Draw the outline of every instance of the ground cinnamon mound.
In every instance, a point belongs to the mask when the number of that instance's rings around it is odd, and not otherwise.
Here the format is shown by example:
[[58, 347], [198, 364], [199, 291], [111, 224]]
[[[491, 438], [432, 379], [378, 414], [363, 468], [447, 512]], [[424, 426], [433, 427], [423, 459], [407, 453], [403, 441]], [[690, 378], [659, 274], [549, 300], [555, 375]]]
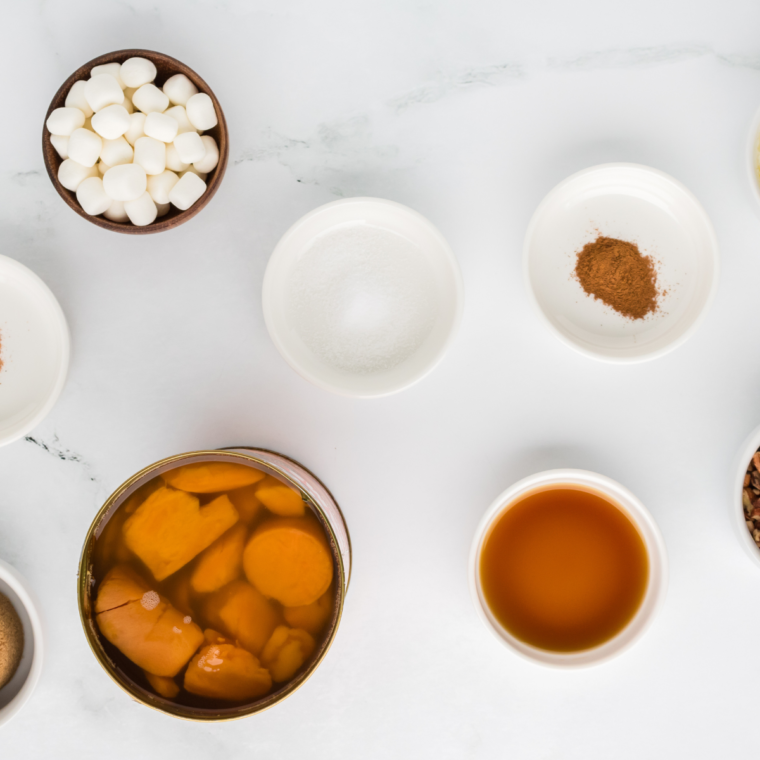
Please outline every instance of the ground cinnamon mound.
[[595, 297], [622, 315], [631, 319], [640, 319], [657, 310], [659, 294], [655, 267], [651, 258], [642, 254], [636, 244], [613, 238], [600, 236], [594, 242], [586, 244], [577, 256], [575, 275], [586, 293]]

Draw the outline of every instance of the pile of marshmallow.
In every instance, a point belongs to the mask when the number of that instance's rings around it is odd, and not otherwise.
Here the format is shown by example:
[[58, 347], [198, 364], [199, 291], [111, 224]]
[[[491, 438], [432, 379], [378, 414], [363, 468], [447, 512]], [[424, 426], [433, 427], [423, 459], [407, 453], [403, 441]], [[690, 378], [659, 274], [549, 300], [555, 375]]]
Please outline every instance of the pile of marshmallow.
[[201, 133], [216, 126], [218, 122], [213, 102], [208, 94], [201, 93], [183, 73], [171, 76], [160, 89], [153, 83], [157, 74], [156, 66], [148, 59], [136, 57], [120, 63], [112, 63], [93, 67], [90, 79], [76, 81], [66, 97], [65, 107], [54, 109], [46, 123], [51, 143], [63, 160], [57, 177], [64, 187], [76, 193], [78, 202], [87, 214], [103, 216], [115, 222], [129, 222], [145, 227], [167, 213], [172, 205], [181, 210], [189, 209], [206, 191], [205, 176], [219, 164], [219, 150], [215, 139]]

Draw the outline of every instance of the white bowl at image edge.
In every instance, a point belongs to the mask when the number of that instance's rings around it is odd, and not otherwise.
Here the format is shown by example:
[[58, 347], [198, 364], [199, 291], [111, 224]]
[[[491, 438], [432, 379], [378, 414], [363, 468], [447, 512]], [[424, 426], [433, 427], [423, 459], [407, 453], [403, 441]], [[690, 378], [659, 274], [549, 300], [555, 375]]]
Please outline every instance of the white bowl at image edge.
[[0, 726], [12, 719], [28, 701], [37, 685], [42, 670], [44, 649], [42, 625], [36, 602], [24, 578], [11, 566], [0, 560], [0, 592], [8, 597], [19, 615], [23, 626], [25, 639], [22, 659], [14, 676], [0, 691]]
[[[675, 349], [694, 333], [715, 296], [718, 281], [719, 259], [717, 241], [710, 219], [695, 196], [677, 180], [658, 170], [637, 164], [615, 163], [591, 167], [566, 178], [547, 194], [534, 213], [526, 233], [523, 252], [524, 276], [532, 302], [551, 331], [565, 344], [588, 357], [614, 363], [633, 363], [654, 359]], [[644, 254], [653, 256], [657, 264], [658, 287], [668, 293], [660, 296], [658, 311], [640, 320], [629, 320], [586, 293], [574, 277], [576, 254], [599, 234], [636, 243]]]
[[760, 567], [760, 550], [750, 534], [746, 524], [742, 499], [744, 477], [753, 454], [760, 448], [760, 426], [757, 426], [744, 441], [736, 457], [732, 471], [732, 480], [729, 505], [730, 509], [730, 519], [738, 540], [748, 556], [756, 566]]
[[[406, 388], [425, 377], [442, 359], [455, 335], [463, 312], [464, 289], [458, 264], [444, 237], [431, 222], [417, 212], [401, 204], [383, 199], [358, 197], [338, 200], [316, 208], [297, 221], [282, 237], [273, 251], [266, 269], [262, 289], [262, 305], [267, 329], [279, 353], [298, 374], [318, 387], [341, 395], [366, 398], [388, 395]], [[425, 256], [435, 276], [439, 298], [438, 316], [430, 334], [414, 353], [395, 367], [365, 375], [355, 374], [332, 367], [315, 355], [303, 342], [292, 325], [287, 306], [287, 288], [294, 266], [316, 237], [339, 225], [358, 222], [370, 224], [395, 232], [413, 242]]]
[[[537, 473], [514, 484], [497, 497], [489, 507], [477, 527], [469, 555], [468, 576], [470, 592], [477, 614], [488, 630], [505, 646], [517, 654], [537, 664], [564, 669], [597, 665], [621, 654], [641, 638], [653, 621], [664, 603], [668, 581], [668, 566], [666, 548], [658, 527], [648, 510], [628, 489], [610, 478], [589, 471], [570, 469], [559, 469]], [[534, 647], [520, 640], [503, 627], [490, 610], [483, 594], [479, 570], [481, 553], [484, 541], [496, 519], [508, 508], [525, 495], [545, 487], [558, 485], [577, 485], [600, 493], [621, 509], [637, 527], [646, 547], [649, 564], [649, 578], [644, 598], [631, 621], [611, 639], [596, 647], [576, 652], [555, 652]]]
[[758, 145], [760, 142], [760, 109], [759, 107], [753, 118], [747, 139], [745, 151], [747, 169], [750, 188], [752, 194], [755, 201], [755, 209], [760, 215], [760, 177], [758, 174]]
[[28, 268], [11, 258], [0, 255], [0, 359], [3, 363], [0, 373], [0, 446], [8, 444], [26, 435], [44, 419], [53, 407], [65, 384], [69, 363], [70, 340], [66, 320], [56, 298], [44, 282]]

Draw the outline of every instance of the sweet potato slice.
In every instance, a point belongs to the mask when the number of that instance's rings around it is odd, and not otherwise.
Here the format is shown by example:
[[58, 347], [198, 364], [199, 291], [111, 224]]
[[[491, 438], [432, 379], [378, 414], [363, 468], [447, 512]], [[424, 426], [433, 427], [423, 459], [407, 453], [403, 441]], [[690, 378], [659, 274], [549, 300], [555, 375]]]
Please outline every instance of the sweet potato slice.
[[97, 624], [103, 636], [138, 666], [152, 674], [171, 678], [177, 674], [193, 655], [203, 640], [203, 634], [200, 628], [179, 611], [128, 567], [117, 566], [108, 573], [101, 584], [95, 606]]
[[330, 587], [333, 575], [333, 561], [323, 530], [317, 521], [310, 517], [292, 518], [277, 518], [267, 521], [254, 531], [245, 548], [243, 558], [244, 571], [249, 581], [266, 597], [276, 599], [288, 608], [312, 604]]
[[159, 592], [168, 598], [172, 604], [186, 616], [196, 617], [196, 604], [197, 600], [194, 598], [190, 580], [193, 569], [191, 565], [187, 565], [179, 571], [170, 576], [159, 586]]
[[162, 487], [150, 495], [125, 522], [123, 530], [125, 543], [148, 567], [159, 582], [181, 568], [238, 521], [238, 514], [226, 495], [220, 496], [204, 507], [200, 507], [198, 498], [186, 492], [167, 487]]
[[234, 642], [225, 637], [219, 632], [213, 629], [208, 628], [204, 630], [204, 640], [205, 644], [233, 644]]
[[199, 695], [229, 701], [249, 701], [264, 695], [271, 689], [272, 681], [269, 672], [263, 668], [256, 657], [244, 649], [226, 643], [205, 645], [192, 660], [185, 673], [184, 686], [187, 691]]
[[180, 691], [179, 685], [171, 678], [161, 676], [157, 676], [144, 670], [147, 680], [156, 693], [168, 699], [174, 699]]
[[236, 580], [209, 596], [203, 607], [204, 616], [211, 625], [221, 630], [253, 654], [258, 655], [276, 627], [282, 622], [282, 617], [272, 604], [260, 594], [257, 590], [244, 580]]
[[208, 593], [220, 588], [239, 577], [242, 572], [242, 554], [248, 530], [246, 524], [237, 523], [201, 553], [195, 565], [191, 578], [191, 583], [193, 590], [199, 593]]
[[223, 462], [200, 462], [181, 466], [163, 473], [162, 477], [169, 486], [191, 493], [212, 493], [233, 490], [256, 483], [264, 478], [265, 473], [252, 467], [242, 464]]
[[256, 484], [255, 491], [257, 497], [270, 512], [284, 517], [296, 517], [304, 515], [306, 508], [300, 493], [272, 476], [267, 475], [263, 480]]
[[163, 486], [163, 480], [159, 477], [155, 477], [139, 487], [121, 504], [120, 509], [128, 516], [134, 513], [137, 509], [150, 495]]
[[240, 520], [249, 526], [261, 512], [263, 508], [263, 505], [256, 495], [256, 490], [257, 484], [248, 486], [230, 491], [228, 495], [230, 499], [240, 516]]
[[317, 636], [322, 630], [330, 618], [333, 607], [333, 596], [331, 588], [311, 604], [295, 607], [284, 607], [283, 612], [285, 620], [291, 627], [305, 630], [313, 636]]
[[270, 673], [273, 680], [278, 683], [290, 680], [311, 655], [315, 648], [315, 641], [309, 633], [303, 630], [290, 628], [286, 626], [279, 626], [274, 632], [262, 651], [261, 660]]

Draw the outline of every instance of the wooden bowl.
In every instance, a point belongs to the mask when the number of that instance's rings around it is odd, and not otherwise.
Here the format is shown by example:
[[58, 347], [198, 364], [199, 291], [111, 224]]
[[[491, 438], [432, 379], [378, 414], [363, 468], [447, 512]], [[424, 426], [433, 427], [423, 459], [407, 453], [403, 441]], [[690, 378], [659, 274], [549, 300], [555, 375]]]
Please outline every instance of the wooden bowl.
[[87, 221], [107, 230], [134, 235], [157, 233], [179, 226], [198, 214], [209, 202], [216, 192], [226, 171], [229, 150], [227, 124], [220, 104], [212, 90], [201, 77], [186, 65], [167, 55], [148, 50], [130, 49], [117, 51], [100, 56], [83, 65], [66, 80], [53, 98], [45, 117], [45, 122], [53, 110], [64, 106], [66, 98], [73, 84], [80, 79], [89, 79], [91, 69], [95, 66], [115, 62], [122, 63], [131, 57], [143, 57], [153, 62], [157, 69], [156, 86], [161, 87], [170, 76], [179, 73], [186, 75], [200, 91], [209, 95], [214, 104], [219, 122], [214, 128], [203, 132], [214, 138], [218, 145], [220, 157], [217, 167], [206, 178], [207, 190], [189, 209], [182, 211], [172, 206], [167, 214], [147, 226], [136, 226], [130, 223], [113, 222], [102, 216], [90, 216], [82, 209], [77, 200], [76, 193], [63, 187], [58, 179], [58, 171], [62, 160], [52, 145], [47, 128], [43, 124], [43, 153], [46, 169], [54, 186], [67, 205]]

